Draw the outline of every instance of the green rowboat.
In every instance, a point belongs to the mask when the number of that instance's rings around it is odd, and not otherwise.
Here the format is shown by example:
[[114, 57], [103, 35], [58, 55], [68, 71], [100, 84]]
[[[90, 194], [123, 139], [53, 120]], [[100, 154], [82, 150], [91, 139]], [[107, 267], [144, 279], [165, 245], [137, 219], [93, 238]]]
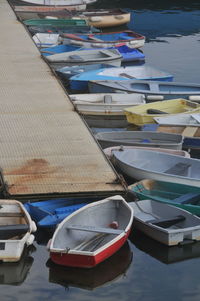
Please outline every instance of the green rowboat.
[[135, 196], [140, 200], [149, 199], [165, 203], [179, 207], [188, 211], [196, 215], [200, 216], [200, 188], [187, 185], [168, 182], [146, 179], [129, 186], [129, 192]]
[[86, 20], [82, 19], [30, 19], [23, 22], [26, 26], [87, 26], [88, 24]]

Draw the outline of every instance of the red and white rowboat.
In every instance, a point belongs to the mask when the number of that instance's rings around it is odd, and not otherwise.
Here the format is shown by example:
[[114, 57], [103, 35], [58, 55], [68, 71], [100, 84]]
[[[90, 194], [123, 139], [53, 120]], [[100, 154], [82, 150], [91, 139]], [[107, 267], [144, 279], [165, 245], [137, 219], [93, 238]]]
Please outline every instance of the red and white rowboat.
[[49, 248], [51, 260], [55, 263], [60, 265], [77, 267], [90, 268], [95, 266], [109, 257], [122, 247], [122, 246], [127, 240], [130, 233], [133, 220], [133, 210], [125, 200], [121, 196], [117, 195], [118, 196], [109, 197], [103, 200], [91, 203], [74, 212], [60, 223], [53, 236], [53, 237], [49, 243]]

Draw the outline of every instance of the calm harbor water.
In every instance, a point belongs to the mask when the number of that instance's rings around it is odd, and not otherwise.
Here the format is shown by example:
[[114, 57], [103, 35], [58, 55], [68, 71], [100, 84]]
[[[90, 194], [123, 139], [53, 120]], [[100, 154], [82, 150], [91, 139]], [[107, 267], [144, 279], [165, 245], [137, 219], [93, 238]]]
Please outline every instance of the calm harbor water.
[[[199, 301], [200, 295], [199, 269], [200, 263], [200, 243], [168, 248], [152, 240], [133, 229], [131, 236], [127, 244], [115, 255], [98, 267], [91, 270], [85, 270], [65, 268], [53, 265], [49, 260], [49, 255], [46, 249], [46, 243], [50, 237], [48, 233], [39, 232], [33, 247], [25, 253], [20, 263], [0, 265], [0, 281], [1, 299], [6, 301], [23, 300], [29, 301], [38, 300], [51, 300], [96, 301], [100, 300], [113, 301], [117, 299], [127, 301], [166, 301], [170, 300]], [[146, 36], [147, 41], [143, 49], [148, 64], [167, 71], [174, 74], [174, 80], [200, 83], [200, 70], [199, 66], [200, 56], [200, 4], [194, 1], [173, 1], [173, 6], [166, 1], [141, 1], [128, 1], [100, 0], [95, 6], [100, 8], [113, 7], [120, 7], [129, 8], [132, 12], [132, 21], [127, 27]]]

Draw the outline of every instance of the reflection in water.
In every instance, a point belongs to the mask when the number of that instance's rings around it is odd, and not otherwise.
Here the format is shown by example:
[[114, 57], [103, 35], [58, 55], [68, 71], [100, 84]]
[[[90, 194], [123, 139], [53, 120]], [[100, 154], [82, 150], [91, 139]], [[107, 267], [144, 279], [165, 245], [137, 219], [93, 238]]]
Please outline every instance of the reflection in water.
[[159, 1], [161, 0], [153, 0], [155, 1], [149, 0], [136, 0], [132, 1], [128, 0], [109, 0], [111, 1], [104, 0], [100, 0], [102, 1], [97, 1], [97, 3], [93, 4], [93, 7], [106, 8], [111, 8], [115, 7], [120, 8], [131, 8], [135, 10], [140, 9], [161, 10], [165, 9], [166, 10], [170, 9], [179, 10], [183, 10], [190, 11], [200, 9], [200, 4], [198, 0], [194, 1], [188, 0], [176, 0], [172, 1], [166, 0]]
[[49, 269], [49, 282], [56, 283], [66, 287], [72, 286], [73, 287], [77, 287], [88, 290], [92, 290], [114, 280], [120, 276], [124, 275], [132, 261], [132, 253], [129, 245], [127, 241], [124, 246], [116, 253], [108, 259], [97, 266], [97, 267], [89, 269], [80, 268], [64, 267], [55, 264], [49, 259], [46, 264]]
[[[129, 0], [121, 1], [123, 0], [118, 1], [112, 0], [108, 1], [106, 0], [102, 0], [93, 5], [96, 7], [112, 8], [113, 7], [125, 8], [133, 13], [131, 15], [131, 20], [127, 26], [132, 30], [142, 34], [146, 36], [146, 42], [155, 41], [164, 43], [168, 42], [164, 39], [159, 39], [159, 37], [179, 37], [199, 33], [200, 29], [199, 25], [200, 19], [200, 5], [199, 1], [195, 3], [194, 1], [174, 1], [170, 3], [167, 1], [162, 1], [156, 0], [152, 1], [144, 0], [130, 2]], [[117, 30], [113, 28], [113, 32]], [[122, 30], [122, 27], [119, 28]], [[126, 28], [124, 25], [124, 29]]]
[[7, 285], [15, 285], [13, 286], [21, 285], [25, 280], [34, 260], [34, 259], [29, 255], [37, 249], [32, 245], [26, 248], [25, 248], [21, 258], [20, 261], [11, 263], [12, 262], [5, 263], [1, 263], [0, 266], [0, 284]]
[[180, 246], [176, 246], [168, 247], [152, 239], [144, 234], [138, 230], [134, 229], [131, 234], [130, 239], [133, 244], [140, 250], [148, 254], [158, 260], [166, 264], [169, 264], [186, 260], [194, 258], [200, 257], [200, 242], [196, 242]]

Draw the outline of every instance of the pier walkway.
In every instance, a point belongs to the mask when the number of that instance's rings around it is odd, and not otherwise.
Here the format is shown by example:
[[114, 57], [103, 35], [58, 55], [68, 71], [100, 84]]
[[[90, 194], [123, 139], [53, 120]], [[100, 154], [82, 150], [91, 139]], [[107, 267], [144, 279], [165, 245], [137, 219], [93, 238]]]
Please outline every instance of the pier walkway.
[[6, 0], [0, 0], [0, 18], [1, 22], [0, 33], [1, 44], [0, 51], [0, 168], [2, 169], [3, 187], [6, 196], [13, 198], [20, 198], [56, 196], [71, 194], [107, 193], [112, 194], [123, 192], [124, 188], [120, 182], [118, 176], [103, 154], [83, 120], [74, 110], [73, 106], [61, 84], [44, 61], [26, 29], [17, 19], [15, 14]]

